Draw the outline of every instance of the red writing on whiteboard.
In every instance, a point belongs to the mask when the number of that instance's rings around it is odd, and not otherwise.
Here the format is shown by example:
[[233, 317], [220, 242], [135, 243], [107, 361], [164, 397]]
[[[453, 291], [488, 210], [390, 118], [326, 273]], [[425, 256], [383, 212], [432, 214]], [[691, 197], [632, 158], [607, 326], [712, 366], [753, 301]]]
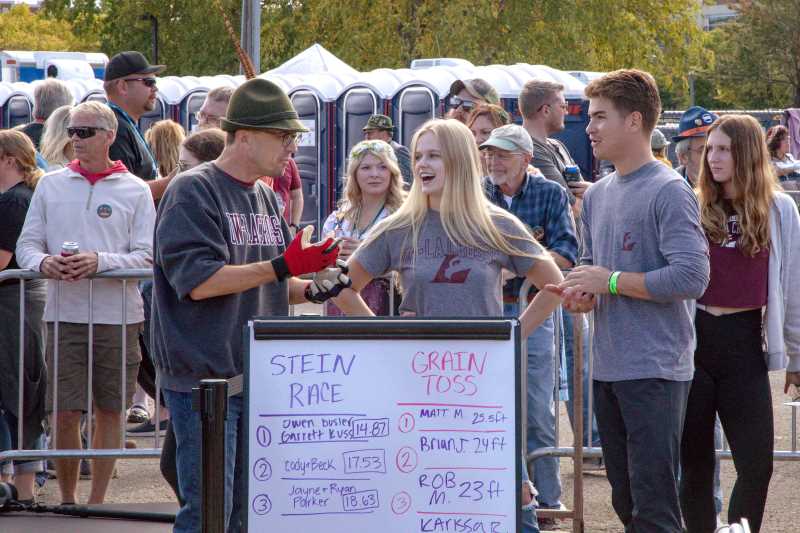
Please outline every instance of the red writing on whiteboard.
[[479, 354], [469, 351], [419, 351], [414, 354], [411, 363], [412, 371], [425, 380], [426, 394], [452, 394], [464, 396], [472, 396], [477, 393], [478, 389], [475, 379], [484, 373], [488, 353]]

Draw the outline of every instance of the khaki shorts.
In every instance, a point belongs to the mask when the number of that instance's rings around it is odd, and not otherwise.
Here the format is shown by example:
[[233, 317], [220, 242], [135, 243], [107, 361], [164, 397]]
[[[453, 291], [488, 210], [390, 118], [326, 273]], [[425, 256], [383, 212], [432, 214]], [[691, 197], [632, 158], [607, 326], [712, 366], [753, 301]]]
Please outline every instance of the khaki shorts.
[[[88, 359], [88, 324], [82, 324], [59, 322], [58, 384], [58, 410], [75, 411], [87, 411]], [[93, 331], [92, 393], [95, 408], [112, 411], [122, 410], [121, 361], [122, 331], [121, 325], [94, 324]], [[126, 388], [125, 408], [129, 407], [134, 393], [141, 356], [139, 344], [139, 335], [142, 329], [142, 323], [126, 325]], [[53, 323], [48, 321], [47, 352], [48, 382], [46, 410], [51, 413], [53, 409], [53, 392], [54, 352], [53, 341], [55, 337]]]

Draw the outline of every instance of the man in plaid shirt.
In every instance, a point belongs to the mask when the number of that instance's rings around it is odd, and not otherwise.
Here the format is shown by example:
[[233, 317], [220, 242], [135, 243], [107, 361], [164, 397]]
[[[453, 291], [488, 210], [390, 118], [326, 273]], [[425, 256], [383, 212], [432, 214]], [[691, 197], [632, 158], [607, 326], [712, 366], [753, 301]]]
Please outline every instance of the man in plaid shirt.
[[[568, 196], [564, 188], [540, 175], [527, 172], [533, 152], [533, 145], [530, 135], [519, 125], [506, 125], [494, 130], [489, 139], [480, 146], [490, 172], [484, 186], [487, 196], [493, 203], [506, 209], [518, 217], [541, 244], [546, 247], [561, 268], [571, 268], [576, 260], [578, 246]], [[528, 451], [543, 447], [556, 446], [553, 392], [554, 388], [554, 327], [552, 318], [544, 322], [527, 340], [528, 360], [528, 418], [527, 441]], [[539, 492], [538, 499], [541, 508], [559, 508], [561, 491], [557, 458], [540, 458], [535, 463], [534, 484]], [[516, 317], [520, 315], [518, 299], [523, 278], [515, 278], [507, 282], [504, 288], [504, 315]]]

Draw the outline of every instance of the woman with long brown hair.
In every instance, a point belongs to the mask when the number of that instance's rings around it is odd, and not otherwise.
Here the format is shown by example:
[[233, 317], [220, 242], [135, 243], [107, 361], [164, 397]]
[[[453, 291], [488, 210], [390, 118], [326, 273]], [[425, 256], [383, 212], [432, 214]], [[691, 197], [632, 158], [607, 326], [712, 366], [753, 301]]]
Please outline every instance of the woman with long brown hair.
[[772, 405], [768, 371], [786, 368], [789, 355], [786, 383], [800, 383], [800, 218], [793, 200], [779, 190], [761, 125], [748, 115], [728, 115], [716, 120], [709, 130], [698, 185], [701, 223], [709, 242], [711, 275], [706, 293], [697, 301], [695, 323], [696, 336], [695, 371], [687, 406], [681, 451], [682, 469], [680, 497], [688, 533], [711, 533], [716, 526], [712, 484], [714, 468], [714, 419], [718, 414], [732, 451], [737, 477], [730, 499], [728, 518], [731, 523], [747, 518], [754, 533], [760, 530], [772, 469], [774, 438]]
[[[25, 284], [24, 349], [24, 384], [19, 384], [20, 322], [20, 289], [18, 280], [0, 281], [0, 450], [19, 448], [34, 450], [41, 435], [44, 416], [46, 381], [44, 354], [44, 331], [42, 319], [46, 297], [46, 280], [28, 280]], [[0, 270], [19, 269], [15, 259], [15, 249], [36, 184], [43, 173], [36, 165], [34, 144], [25, 134], [14, 130], [0, 131]], [[35, 475], [40, 465], [39, 461], [14, 461], [14, 481], [21, 500], [32, 500]], [[23, 412], [19, 413], [19, 387], [23, 387]], [[18, 434], [18, 419], [22, 419], [22, 435]]]

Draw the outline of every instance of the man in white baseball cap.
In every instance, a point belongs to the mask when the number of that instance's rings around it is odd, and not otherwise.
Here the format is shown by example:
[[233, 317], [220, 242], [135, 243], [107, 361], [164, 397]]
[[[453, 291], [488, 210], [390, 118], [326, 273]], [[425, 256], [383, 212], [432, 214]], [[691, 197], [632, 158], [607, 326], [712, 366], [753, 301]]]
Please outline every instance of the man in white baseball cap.
[[[534, 150], [533, 142], [528, 132], [521, 126], [512, 124], [496, 128], [480, 147], [486, 161], [489, 174], [485, 187], [487, 196], [495, 204], [510, 211], [522, 221], [532, 234], [549, 252], [561, 268], [571, 268], [576, 260], [578, 245], [573, 224], [568, 195], [563, 187], [541, 175], [528, 172], [528, 165]], [[556, 445], [553, 393], [554, 387], [554, 322], [549, 318], [527, 339], [528, 365], [527, 451]], [[540, 458], [535, 461], [534, 483], [539, 494], [537, 499], [541, 508], [559, 508], [561, 491], [558, 461], [554, 458]], [[505, 316], [519, 316], [519, 294], [524, 278], [514, 278], [505, 284], [503, 294]], [[554, 526], [553, 520], [539, 519], [540, 526]]]

